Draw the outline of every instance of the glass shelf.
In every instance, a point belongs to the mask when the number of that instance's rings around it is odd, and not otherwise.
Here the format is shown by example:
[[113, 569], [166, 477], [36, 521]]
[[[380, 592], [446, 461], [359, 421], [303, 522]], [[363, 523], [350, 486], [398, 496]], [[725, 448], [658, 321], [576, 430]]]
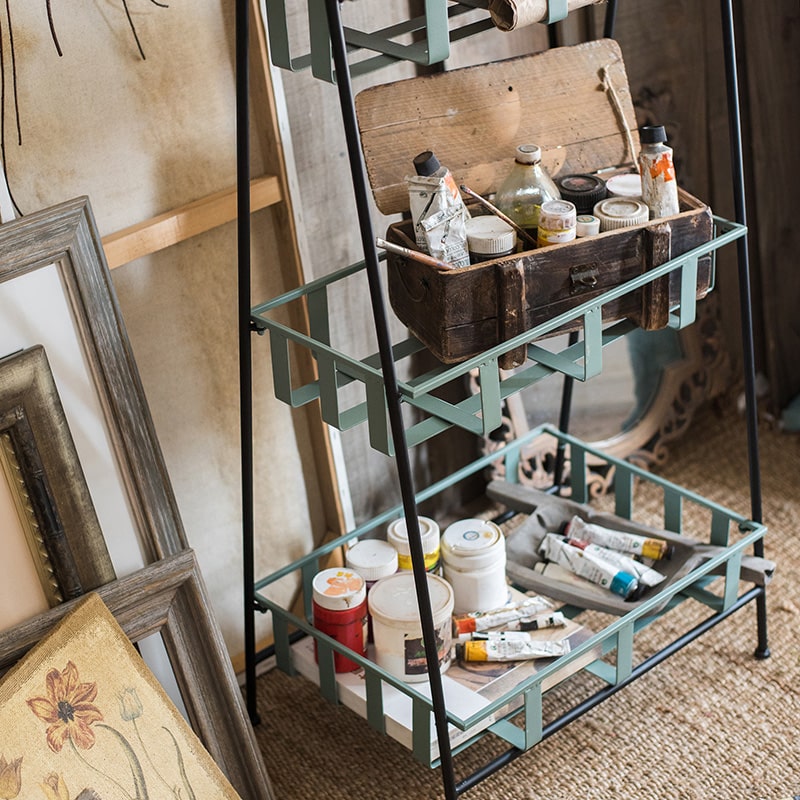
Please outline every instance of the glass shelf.
[[[603, 325], [603, 306], [673, 271], [680, 274], [680, 302], [670, 313], [669, 327], [680, 329], [695, 322], [696, 312], [695, 286], [699, 259], [746, 234], [746, 227], [715, 216], [712, 240], [546, 322], [459, 364], [441, 366], [398, 382], [401, 402], [417, 412], [406, 428], [407, 445], [411, 448], [454, 426], [484, 437], [501, 425], [502, 400], [557, 372], [584, 381], [602, 373], [602, 349], [630, 331], [634, 325], [626, 320]], [[346, 292], [346, 282], [360, 277], [366, 267], [362, 261], [250, 309], [253, 329], [269, 333], [274, 390], [277, 398], [295, 408], [319, 399], [323, 421], [342, 431], [367, 422], [371, 447], [392, 456], [393, 446], [387, 414], [383, 377], [378, 353], [359, 359], [331, 347], [330, 309], [335, 307], [328, 294], [335, 289]], [[318, 380], [295, 387], [292, 383], [292, 346], [308, 349], [318, 365]], [[536, 342], [576, 319], [581, 322], [582, 340], [555, 353]], [[307, 302], [310, 336], [293, 329], [277, 319], [280, 309], [292, 302]], [[473, 370], [477, 373], [479, 390], [454, 401], [442, 399], [440, 390], [454, 385]], [[394, 343], [392, 349], [395, 364], [411, 365], [410, 357], [425, 349], [413, 336]], [[513, 372], [500, 370], [497, 361], [504, 353], [522, 345], [527, 347], [527, 362]], [[349, 387], [346, 399], [343, 389]]]

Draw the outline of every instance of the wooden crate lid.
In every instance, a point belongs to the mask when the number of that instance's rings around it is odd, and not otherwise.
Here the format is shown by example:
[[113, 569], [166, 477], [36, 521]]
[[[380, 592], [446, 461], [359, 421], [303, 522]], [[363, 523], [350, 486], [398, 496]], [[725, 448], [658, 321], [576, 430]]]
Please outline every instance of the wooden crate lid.
[[628, 140], [638, 152], [637, 125], [621, 51], [616, 41], [605, 39], [493, 63], [379, 85], [360, 92], [356, 98], [356, 108], [366, 168], [378, 209], [388, 215], [409, 209], [405, 175], [413, 174], [412, 157], [425, 150], [434, 150], [441, 163], [449, 167], [456, 180], [484, 196], [494, 192], [509, 171], [517, 145], [533, 142], [543, 149], [543, 162], [552, 175], [593, 171], [634, 161]]

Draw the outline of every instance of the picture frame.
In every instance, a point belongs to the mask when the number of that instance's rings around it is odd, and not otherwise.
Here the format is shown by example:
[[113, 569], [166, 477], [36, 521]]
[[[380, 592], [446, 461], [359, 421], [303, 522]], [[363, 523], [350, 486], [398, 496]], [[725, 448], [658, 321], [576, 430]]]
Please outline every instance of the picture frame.
[[67, 423], [44, 348], [38, 345], [0, 359], [0, 465], [7, 481], [34, 566], [49, 606], [80, 596], [87, 591], [114, 580], [116, 576]]
[[[20, 349], [41, 343], [47, 352], [68, 418], [86, 409], [86, 420], [69, 421], [108, 548], [112, 550], [111, 531], [123, 531], [123, 522], [134, 530], [141, 552], [130, 557], [133, 569], [184, 549], [187, 542], [121, 314], [88, 197], [79, 197], [0, 225], [0, 304], [7, 319], [0, 323], [0, 347]], [[23, 281], [28, 295], [37, 292], [37, 307], [30, 308], [30, 300], [20, 301], [13, 290], [22, 291]], [[68, 386], [70, 403], [65, 400], [65, 384], [79, 379], [83, 386]], [[64, 364], [57, 362], [62, 347], [71, 349]], [[102, 430], [89, 430], [102, 417]], [[44, 298], [54, 299], [53, 307], [45, 305]], [[77, 361], [87, 375], [78, 375]]]
[[[131, 641], [135, 643], [152, 635], [161, 635], [172, 666], [191, 727], [243, 800], [273, 800], [271, 785], [244, 707], [243, 700], [220, 632], [211, 614], [209, 602], [194, 553], [190, 548], [148, 565], [140, 570], [96, 589], [97, 593]], [[83, 599], [77, 598], [61, 604], [29, 620], [0, 633], [0, 673], [7, 671], [35, 645]]]

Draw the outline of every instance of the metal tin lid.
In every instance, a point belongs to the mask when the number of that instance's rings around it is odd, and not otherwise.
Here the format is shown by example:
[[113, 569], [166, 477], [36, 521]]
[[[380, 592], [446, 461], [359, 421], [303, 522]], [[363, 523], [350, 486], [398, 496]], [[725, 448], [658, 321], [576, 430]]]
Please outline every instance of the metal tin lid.
[[527, 144], [516, 147], [515, 160], [524, 164], [533, 164], [541, 161], [541, 150], [539, 146], [534, 144]]
[[600, 221], [596, 216], [589, 214], [582, 214], [577, 217], [576, 222], [576, 233], [577, 237], [582, 237], [595, 235], [600, 232]]
[[600, 228], [601, 232], [627, 227], [647, 222], [649, 218], [649, 209], [642, 201], [634, 198], [620, 197], [610, 197], [599, 202], [594, 209], [594, 214], [600, 221]]
[[476, 254], [484, 255], [505, 254], [513, 251], [516, 246], [516, 233], [510, 225], [497, 217], [490, 215], [480, 215], [469, 218], [466, 222], [466, 229], [469, 251]]
[[595, 204], [606, 196], [606, 184], [600, 177], [589, 174], [573, 174], [560, 177], [555, 180], [562, 199], [570, 201], [575, 204], [578, 213], [586, 213], [591, 211]]
[[642, 187], [641, 178], [638, 173], [625, 173], [610, 177], [606, 182], [608, 196], [641, 198], [642, 193]]
[[398, 553], [392, 544], [381, 539], [362, 539], [347, 550], [345, 555], [346, 565], [361, 575], [365, 581], [371, 582], [395, 573], [398, 568]]
[[317, 572], [312, 581], [313, 600], [320, 606], [330, 610], [345, 610], [359, 606], [366, 599], [366, 587], [364, 578], [353, 570], [333, 567]]
[[[437, 523], [432, 519], [420, 515], [418, 521], [424, 553], [438, 552], [439, 548], [440, 529]], [[410, 549], [406, 521], [404, 517], [392, 521], [387, 530], [387, 538], [400, 555], [410, 555]]]
[[[420, 617], [414, 575], [409, 572], [398, 572], [375, 583], [369, 594], [368, 603], [370, 613], [377, 618], [419, 624]], [[444, 578], [425, 572], [430, 600], [431, 610], [435, 622], [439, 616], [449, 617], [452, 613], [454, 599], [452, 587]]]
[[553, 230], [567, 230], [576, 227], [576, 208], [574, 204], [567, 200], [560, 199], [547, 201], [541, 204], [538, 226], [540, 229]]

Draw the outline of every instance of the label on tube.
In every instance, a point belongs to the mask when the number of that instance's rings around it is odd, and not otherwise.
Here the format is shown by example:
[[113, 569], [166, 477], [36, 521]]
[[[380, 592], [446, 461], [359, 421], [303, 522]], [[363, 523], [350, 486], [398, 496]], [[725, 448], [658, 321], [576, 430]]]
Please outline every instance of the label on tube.
[[557, 641], [536, 641], [527, 632], [519, 631], [500, 632], [480, 634], [484, 638], [467, 641], [456, 644], [456, 656], [463, 661], [515, 661], [557, 657], [571, 652], [568, 639]]

